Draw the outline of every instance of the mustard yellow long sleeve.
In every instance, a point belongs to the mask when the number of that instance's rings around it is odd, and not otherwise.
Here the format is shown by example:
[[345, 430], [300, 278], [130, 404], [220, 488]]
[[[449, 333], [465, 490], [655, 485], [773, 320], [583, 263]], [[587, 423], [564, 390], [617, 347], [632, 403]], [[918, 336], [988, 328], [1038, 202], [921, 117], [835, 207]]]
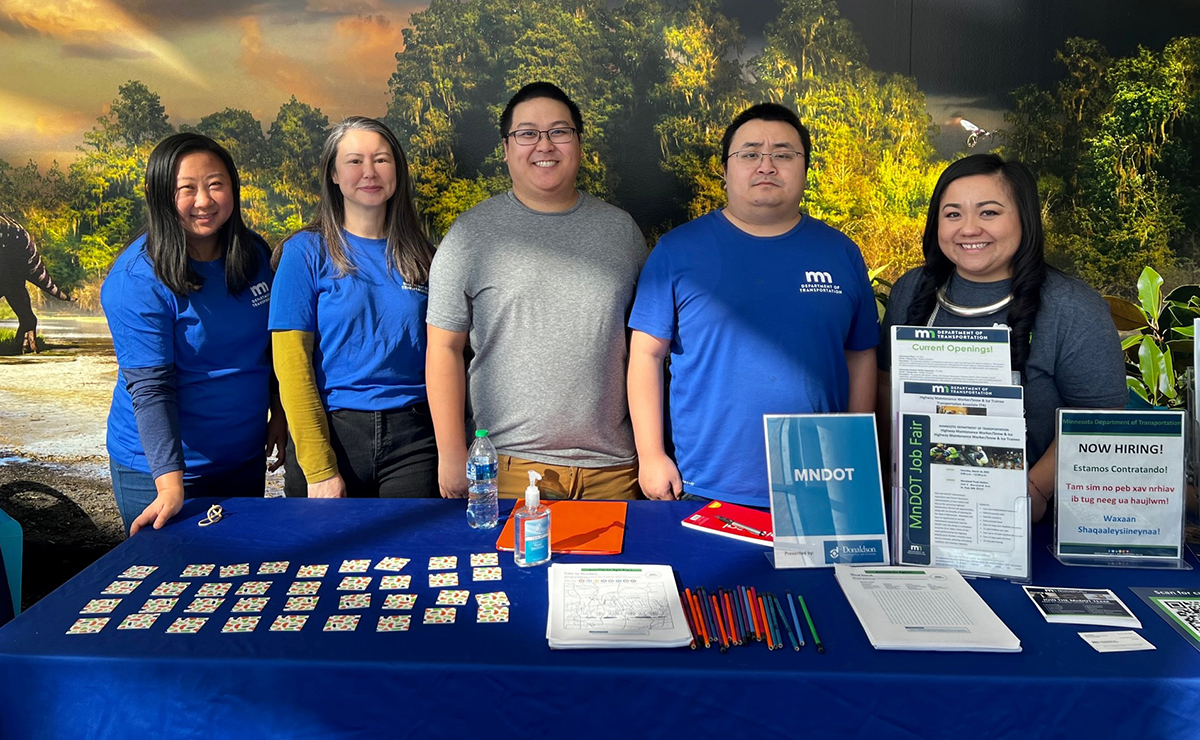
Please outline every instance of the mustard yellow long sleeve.
[[280, 398], [288, 422], [289, 432], [295, 444], [297, 461], [308, 483], [317, 483], [330, 479], [339, 473], [336, 458], [331, 444], [327, 417], [318, 392], [313, 364], [314, 333], [301, 331], [274, 331], [272, 335], [273, 363], [279, 383]]

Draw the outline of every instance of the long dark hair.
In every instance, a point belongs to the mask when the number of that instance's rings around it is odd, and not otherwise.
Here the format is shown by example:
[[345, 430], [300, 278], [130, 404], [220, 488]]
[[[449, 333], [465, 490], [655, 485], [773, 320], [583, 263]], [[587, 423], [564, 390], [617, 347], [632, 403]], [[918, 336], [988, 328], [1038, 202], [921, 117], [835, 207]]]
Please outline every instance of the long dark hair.
[[1019, 161], [1005, 161], [994, 154], [976, 154], [952, 163], [941, 174], [931, 196], [923, 237], [924, 264], [920, 283], [908, 311], [906, 322], [911, 325], [922, 325], [927, 322], [935, 306], [937, 289], [949, 279], [956, 265], [943, 254], [938, 242], [938, 224], [941, 203], [948, 186], [957, 179], [977, 175], [998, 175], [1006, 185], [1016, 205], [1022, 230], [1020, 243], [1012, 261], [1012, 301], [1008, 308], [1007, 321], [1010, 328], [1010, 348], [1013, 368], [1023, 374], [1029, 353], [1030, 333], [1041, 302], [1041, 290], [1048, 268], [1044, 260], [1044, 235], [1036, 180], [1029, 168]]
[[177, 171], [180, 160], [186, 155], [196, 152], [210, 152], [222, 161], [230, 177], [233, 209], [229, 219], [219, 228], [218, 237], [225, 259], [225, 283], [229, 294], [236, 294], [246, 289], [258, 271], [260, 244], [244, 223], [241, 211], [239, 175], [231, 156], [220, 144], [205, 136], [194, 133], [179, 133], [166, 138], [155, 147], [148, 158], [145, 185], [148, 214], [146, 230], [146, 253], [159, 280], [177, 295], [199, 291], [205, 280], [190, 267], [187, 254], [186, 235], [176, 208]]
[[343, 231], [345, 220], [344, 197], [338, 184], [333, 181], [338, 148], [346, 133], [352, 130], [362, 130], [376, 133], [383, 137], [391, 149], [396, 169], [397, 187], [387, 204], [384, 226], [387, 242], [387, 256], [389, 268], [398, 271], [406, 282], [418, 285], [427, 284], [433, 249], [416, 211], [407, 159], [394, 133], [382, 122], [368, 117], [350, 116], [333, 127], [324, 145], [320, 159], [321, 183], [321, 196], [315, 219], [303, 229], [319, 233], [340, 277], [357, 270], [349, 255], [349, 249]]

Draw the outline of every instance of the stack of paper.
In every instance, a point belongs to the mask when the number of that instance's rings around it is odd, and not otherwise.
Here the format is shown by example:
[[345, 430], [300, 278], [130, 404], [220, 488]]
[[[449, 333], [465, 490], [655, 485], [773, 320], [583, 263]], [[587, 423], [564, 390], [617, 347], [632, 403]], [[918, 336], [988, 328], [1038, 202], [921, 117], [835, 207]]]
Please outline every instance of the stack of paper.
[[590, 648], [658, 648], [687, 646], [692, 638], [676, 586], [672, 567], [663, 565], [593, 565], [555, 563], [549, 567], [549, 600], [547, 638], [551, 649]]
[[875, 649], [990, 652], [1020, 652], [1020, 641], [998, 617], [957, 571], [947, 568], [919, 568], [899, 566], [854, 568], [837, 564], [835, 576]]

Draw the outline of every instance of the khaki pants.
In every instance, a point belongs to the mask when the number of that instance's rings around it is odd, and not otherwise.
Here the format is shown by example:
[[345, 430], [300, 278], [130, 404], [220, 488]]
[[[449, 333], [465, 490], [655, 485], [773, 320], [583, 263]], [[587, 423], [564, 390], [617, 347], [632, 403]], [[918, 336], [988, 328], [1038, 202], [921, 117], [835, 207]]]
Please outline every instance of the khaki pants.
[[542, 500], [574, 499], [607, 500], [631, 500], [643, 498], [638, 485], [638, 468], [636, 463], [627, 465], [601, 468], [590, 468], [559, 466], [516, 458], [501, 454], [498, 458], [498, 468], [497, 481], [500, 498], [522, 498], [529, 483], [528, 471], [535, 470], [543, 477], [538, 483]]

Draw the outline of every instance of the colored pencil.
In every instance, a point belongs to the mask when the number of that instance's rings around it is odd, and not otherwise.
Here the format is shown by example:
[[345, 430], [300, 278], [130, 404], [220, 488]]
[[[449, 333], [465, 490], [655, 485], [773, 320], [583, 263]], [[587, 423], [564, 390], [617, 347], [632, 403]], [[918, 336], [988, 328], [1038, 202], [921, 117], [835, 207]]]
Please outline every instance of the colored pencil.
[[760, 622], [757, 606], [758, 596], [755, 588], [751, 587], [749, 593], [750, 599], [749, 601], [752, 615], [755, 624], [756, 640], [761, 642], [765, 639], [764, 631]]
[[808, 609], [803, 595], [799, 595], [799, 599], [802, 610], [805, 615], [807, 624], [811, 633], [818, 652], [824, 654], [824, 649]]
[[[691, 632], [691, 649], [696, 650], [696, 622], [691, 620], [691, 609], [683, 609], [683, 617], [686, 622], [688, 622], [688, 631]], [[682, 602], [688, 598], [684, 591], [679, 591], [679, 601]]]
[[[764, 631], [769, 651], [774, 649], [771, 632], [768, 625], [764, 624]], [[758, 607], [760, 610], [760, 617], [765, 616], [765, 609], [762, 608], [762, 601], [763, 597], [759, 594], [758, 599]]]
[[719, 634], [716, 628], [716, 624], [711, 614], [711, 605], [705, 590], [701, 587], [697, 593], [700, 608], [713, 644], [719, 645]]
[[772, 600], [777, 611], [778, 619], [785, 628], [789, 639], [795, 651], [799, 651], [800, 647], [797, 643], [795, 634], [790, 623], [788, 622], [787, 617], [777, 596], [773, 595]]
[[729, 643], [723, 620], [720, 618], [721, 614], [720, 607], [715, 594], [710, 594], [709, 597], [712, 603], [713, 611], [717, 618], [718, 631], [721, 638], [721, 652], [727, 652]]
[[739, 633], [729, 591], [725, 589], [723, 595], [724, 604], [729, 624], [729, 630], [734, 644], [740, 644]]
[[772, 594], [765, 593], [763, 602], [766, 616], [774, 645], [774, 649], [782, 649], [782, 645], [781, 636], [771, 603]]
[[741, 600], [741, 605], [743, 612], [743, 616], [746, 626], [747, 638], [747, 642], [754, 638], [754, 631], [752, 621], [752, 614], [749, 609], [748, 592], [746, 586], [739, 586], [739, 596]]
[[706, 627], [697, 607], [696, 599], [695, 595], [690, 592], [690, 589], [685, 589], [688, 601], [688, 609], [694, 623], [696, 624], [700, 638], [703, 642], [705, 648], [712, 647], [708, 636]]
[[805, 644], [802, 630], [797, 615], [795, 605], [795, 601], [789, 590], [785, 592], [788, 599], [790, 609], [798, 638], [799, 638], [799, 647], [802, 648]]

